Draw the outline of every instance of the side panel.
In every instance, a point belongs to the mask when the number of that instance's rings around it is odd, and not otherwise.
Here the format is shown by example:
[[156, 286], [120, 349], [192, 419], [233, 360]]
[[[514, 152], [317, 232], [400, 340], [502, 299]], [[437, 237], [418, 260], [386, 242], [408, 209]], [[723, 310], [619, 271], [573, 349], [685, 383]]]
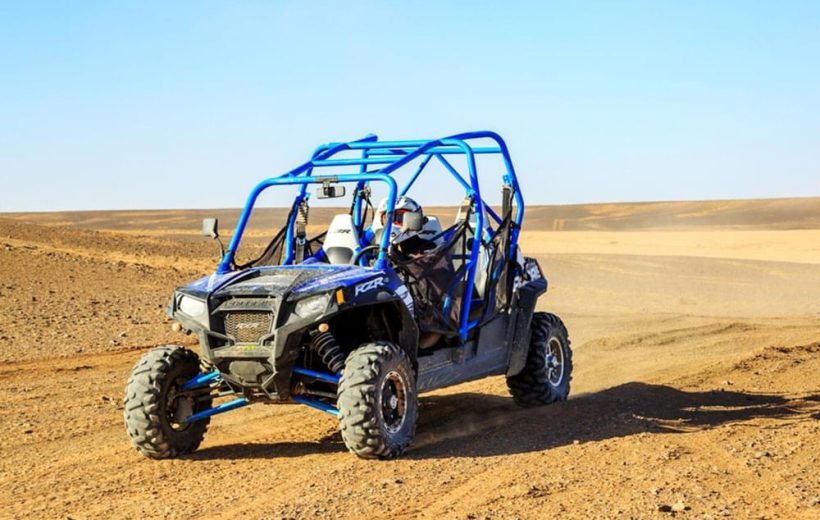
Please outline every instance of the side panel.
[[508, 362], [508, 352], [505, 336], [508, 329], [510, 315], [501, 314], [483, 326], [477, 341], [469, 341], [463, 345], [456, 347], [437, 349], [429, 353], [419, 352], [418, 363], [419, 367], [417, 384], [419, 392], [437, 389], [493, 375], [503, 374]]
[[505, 374], [511, 376], [519, 373], [525, 366], [530, 340], [530, 329], [533, 313], [539, 296], [547, 291], [547, 280], [543, 276], [536, 260], [529, 258], [524, 260], [523, 272], [516, 277], [514, 284], [516, 288], [509, 313], [502, 312], [481, 327], [477, 340], [469, 341], [461, 346], [437, 350], [430, 354], [420, 351], [418, 360], [419, 366], [418, 387], [420, 391], [427, 391], [493, 375]]

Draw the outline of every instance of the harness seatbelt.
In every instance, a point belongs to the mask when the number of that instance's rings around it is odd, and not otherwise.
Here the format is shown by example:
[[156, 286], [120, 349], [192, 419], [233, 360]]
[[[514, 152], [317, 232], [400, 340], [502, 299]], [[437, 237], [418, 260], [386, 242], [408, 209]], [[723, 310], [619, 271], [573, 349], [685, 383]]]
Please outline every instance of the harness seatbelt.
[[295, 252], [294, 263], [300, 263], [304, 260], [304, 256], [306, 240], [306, 228], [308, 220], [309, 207], [306, 200], [303, 200], [300, 204], [298, 208], [295, 223], [296, 232], [295, 241]]
[[364, 203], [362, 206], [360, 203], [360, 214], [354, 216], [354, 219], [359, 219], [357, 229], [360, 235], [361, 236], [365, 231], [365, 227], [367, 223], [367, 217], [368, 207], [372, 213], [373, 207], [370, 199], [371, 189], [369, 185], [367, 185], [362, 188], [357, 190], [351, 208], [350, 212], [352, 215], [356, 205], [357, 199]]
[[472, 217], [474, 200], [472, 196], [467, 196], [463, 200], [458, 213], [462, 220], [461, 222], [462, 230], [461, 232], [465, 238], [461, 240], [459, 245], [461, 250], [458, 252], [462, 261], [466, 262], [466, 261], [469, 256], [467, 253], [467, 232], [472, 229], [470, 224], [470, 220]]

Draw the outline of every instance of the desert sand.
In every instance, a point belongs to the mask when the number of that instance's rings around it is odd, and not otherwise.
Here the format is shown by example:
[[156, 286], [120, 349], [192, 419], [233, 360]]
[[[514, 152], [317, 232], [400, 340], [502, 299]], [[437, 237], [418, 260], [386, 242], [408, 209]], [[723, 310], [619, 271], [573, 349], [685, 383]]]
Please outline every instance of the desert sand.
[[[528, 212], [521, 247], [537, 258], [551, 283], [538, 308], [562, 315], [572, 338], [576, 368], [569, 401], [534, 410], [519, 409], [508, 396], [503, 377], [474, 382], [422, 395], [416, 441], [405, 457], [394, 461], [361, 461], [344, 450], [334, 418], [304, 407], [256, 405], [215, 417], [200, 451], [178, 460], [150, 461], [132, 449], [122, 423], [122, 395], [129, 371], [145, 350], [173, 342], [197, 348], [192, 338], [172, 332], [163, 310], [174, 287], [214, 270], [216, 246], [197, 234], [201, 217], [216, 214], [228, 236], [238, 211], [131, 211], [0, 214], [0, 518], [31, 518], [489, 518], [820, 518], [820, 198], [789, 199], [532, 207]], [[454, 210], [438, 207], [429, 211], [448, 218]], [[283, 210], [269, 210], [263, 215], [273, 221]], [[316, 212], [315, 226], [330, 213]]]

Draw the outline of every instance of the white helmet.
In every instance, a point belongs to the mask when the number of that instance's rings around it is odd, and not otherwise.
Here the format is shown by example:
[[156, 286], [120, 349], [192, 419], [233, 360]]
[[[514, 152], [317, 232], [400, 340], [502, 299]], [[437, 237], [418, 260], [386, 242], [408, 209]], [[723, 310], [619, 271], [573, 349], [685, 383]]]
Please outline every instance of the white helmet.
[[[401, 241], [416, 235], [418, 232], [409, 232], [402, 233], [403, 218], [406, 213], [417, 213], [423, 217], [423, 213], [422, 206], [413, 199], [406, 196], [402, 196], [396, 202], [393, 213], [393, 225], [391, 231], [391, 243], [397, 239]], [[374, 230], [383, 229], [386, 224], [387, 198], [383, 198], [380, 202], [375, 212], [372, 226]]]

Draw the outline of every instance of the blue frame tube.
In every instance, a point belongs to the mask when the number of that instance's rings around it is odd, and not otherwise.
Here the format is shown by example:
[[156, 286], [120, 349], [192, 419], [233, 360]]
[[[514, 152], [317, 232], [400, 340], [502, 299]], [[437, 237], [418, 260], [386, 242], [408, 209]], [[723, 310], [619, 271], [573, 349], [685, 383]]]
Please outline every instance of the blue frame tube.
[[312, 407], [319, 410], [330, 414], [339, 417], [339, 410], [335, 407], [327, 404], [320, 401], [300, 396], [293, 396], [292, 399], [294, 402]]
[[433, 155], [428, 155], [419, 165], [417, 169], [414, 173], [411, 178], [401, 191], [399, 195], [404, 197], [406, 194], [413, 185], [419, 176], [433, 157]]
[[[252, 192], [247, 201], [228, 249], [217, 270], [218, 274], [230, 271], [230, 265], [250, 216], [253, 206], [259, 193]], [[320, 161], [348, 148], [349, 143], [342, 143], [331, 146], [324, 145], [317, 148], [314, 152], [311, 160], [283, 174], [279, 178], [299, 176], [304, 173], [311, 175], [316, 161]], [[284, 264], [288, 266], [293, 260], [294, 253], [293, 246], [293, 236], [296, 211], [293, 211], [287, 225], [286, 234], [286, 254]], [[306, 193], [308, 184], [303, 184], [294, 202], [293, 209], [297, 207], [310, 196]], [[372, 134], [354, 142], [358, 143], [376, 142], [378, 137]]]
[[[313, 165], [317, 167], [342, 166], [376, 164], [389, 164], [413, 151], [412, 147], [406, 149], [398, 149], [376, 150], [366, 158], [350, 158], [328, 159], [314, 160]], [[461, 150], [454, 150], [443, 147], [438, 147], [427, 151], [428, 154], [447, 155], [462, 154]], [[500, 149], [473, 149], [473, 153], [492, 154], [496, 154], [500, 153]]]
[[[216, 272], [223, 274], [229, 272], [231, 264], [257, 198], [264, 190], [272, 186], [293, 185], [302, 185], [302, 193], [304, 193], [308, 184], [319, 184], [330, 181], [337, 182], [381, 181], [387, 183], [389, 191], [387, 209], [388, 213], [394, 210], [397, 191], [396, 181], [391, 177], [382, 173], [366, 173], [364, 174], [348, 174], [329, 176], [321, 176], [299, 177], [291, 175], [266, 179], [255, 186], [250, 195], [236, 228], [229, 247]], [[388, 247], [392, 222], [385, 224], [385, 230], [381, 238], [380, 248], [375, 267], [383, 270], [387, 265], [386, 255]], [[286, 241], [286, 265], [293, 259], [293, 246], [292, 239]], [[288, 233], [291, 239], [293, 226], [289, 223]], [[300, 203], [303, 197], [298, 196], [296, 201]]]
[[317, 147], [312, 154], [312, 159], [316, 159], [321, 156], [328, 157], [336, 153], [341, 150], [350, 149], [350, 145], [354, 143], [374, 143], [378, 142], [378, 136], [374, 134], [368, 134], [367, 136], [351, 142], [337, 142], [324, 144]]
[[[514, 190], [517, 207], [517, 211], [514, 220], [516, 224], [520, 227], [523, 221], [525, 204], [523, 198], [507, 145], [500, 135], [491, 131], [474, 131], [451, 136], [450, 139], [457, 139], [461, 140], [486, 138], [495, 141], [499, 148], [507, 170], [507, 174], [510, 176]], [[517, 244], [517, 239], [518, 235], [516, 231], [513, 238], [513, 244]]]
[[[497, 133], [489, 131], [473, 131], [454, 135], [436, 140], [378, 141], [378, 137], [372, 134], [356, 141], [324, 144], [315, 149], [310, 161], [298, 166], [278, 177], [265, 180], [255, 187], [249, 196], [227, 251], [217, 269], [220, 274], [228, 272], [254, 205], [260, 192], [270, 186], [293, 184], [302, 185], [295, 201], [297, 205], [308, 197], [307, 190], [308, 185], [321, 183], [323, 179], [330, 179], [334, 182], [358, 182], [357, 186], [365, 187], [372, 180], [387, 182], [390, 190], [388, 201], [388, 211], [393, 212], [397, 190], [395, 182], [389, 175], [418, 157], [426, 156], [420, 167], [400, 193], [404, 196], [426, 166], [432, 156], [436, 156], [460, 184], [475, 198], [477, 229], [485, 231], [484, 212], [499, 224], [503, 219], [482, 199], [479, 188], [475, 158], [475, 154], [501, 154], [507, 172], [502, 178], [513, 187], [516, 206], [516, 211], [513, 220], [517, 225], [513, 230], [510, 243], [511, 251], [515, 251], [525, 208], [523, 197], [506, 143]], [[459, 332], [462, 339], [466, 339], [467, 332], [476, 325], [468, 321], [478, 261], [480, 241], [476, 241], [468, 261], [467, 282], [465, 289], [465, 303], [460, 316]], [[360, 166], [358, 174], [351, 174], [313, 177], [314, 168], [348, 166]], [[467, 159], [469, 183], [442, 155], [463, 154]], [[381, 269], [387, 268], [386, 253], [391, 222], [385, 227], [376, 266]], [[286, 251], [286, 264], [293, 261], [293, 218], [288, 223]], [[338, 153], [352, 150], [362, 150], [361, 158], [332, 158]], [[482, 139], [494, 141], [495, 146], [474, 146], [468, 142]], [[372, 172], [367, 172], [367, 165], [385, 165]]]
[[386, 141], [355, 141], [347, 143], [332, 143], [327, 147], [334, 147], [340, 145], [346, 146], [350, 149], [362, 149], [366, 148], [371, 149], [385, 149], [416, 148], [429, 143], [438, 141], [426, 139], [420, 140], [408, 140]]
[[474, 196], [473, 189], [472, 187], [461, 175], [452, 165], [449, 161], [446, 160], [443, 156], [439, 154], [435, 154], [435, 156], [441, 163], [450, 173], [456, 180], [469, 194]]
[[[481, 240], [474, 240], [468, 267], [466, 283], [463, 295], [459, 331], [461, 340], [465, 342], [470, 329], [469, 316], [472, 305], [472, 293], [474, 286]], [[475, 158], [470, 147], [461, 140], [444, 139], [440, 141], [445, 144], [451, 144], [459, 146], [464, 150], [476, 205], [476, 231], [481, 232], [484, 228], [484, 212], [485, 206], [480, 191], [475, 163]]]
[[379, 164], [389, 164], [395, 161], [399, 157], [383, 156], [385, 157], [380, 157], [332, 159], [320, 160], [313, 161], [313, 165], [319, 167], [348, 166]]
[[292, 372], [296, 374], [302, 375], [330, 383], [334, 384], [338, 384], [340, 380], [340, 376], [339, 375], [324, 373], [301, 367], [293, 367]]
[[188, 417], [185, 421], [187, 423], [198, 421], [212, 416], [218, 414], [226, 412], [251, 404], [245, 397], [233, 400], [194, 414]]
[[[444, 155], [463, 154], [462, 150], [443, 146], [431, 149], [426, 153]], [[497, 154], [501, 153], [501, 148], [477, 147], [475, 148], [471, 147], [474, 154]], [[378, 149], [372, 151], [371, 156], [398, 155], [396, 152], [403, 149], [388, 150]], [[405, 149], [409, 149], [413, 147], [408, 147]]]

